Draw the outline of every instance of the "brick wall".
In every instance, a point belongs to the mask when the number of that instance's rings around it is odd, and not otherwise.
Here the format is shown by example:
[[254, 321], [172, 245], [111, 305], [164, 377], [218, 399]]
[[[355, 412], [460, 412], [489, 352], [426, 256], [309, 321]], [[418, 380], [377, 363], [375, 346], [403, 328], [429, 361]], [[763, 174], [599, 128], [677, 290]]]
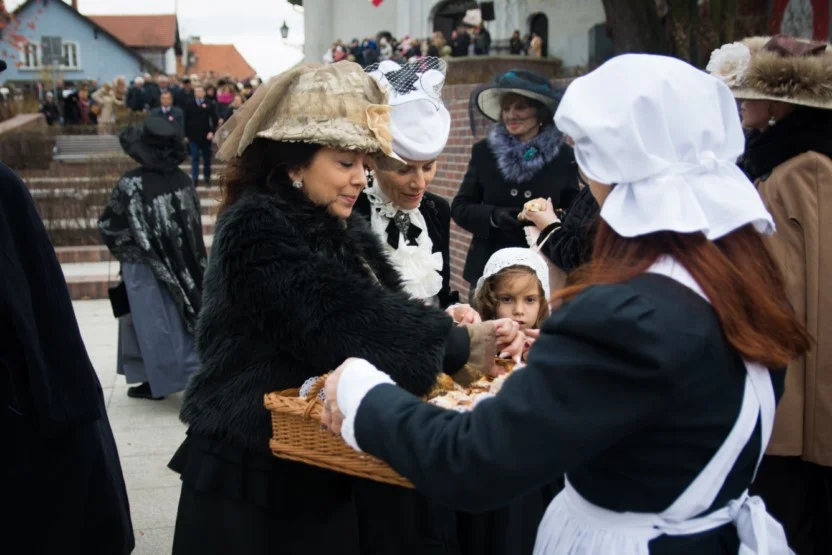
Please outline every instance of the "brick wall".
[[[478, 140], [483, 138], [489, 127], [485, 118], [477, 113], [477, 137], [472, 135], [469, 122], [468, 107], [470, 95], [476, 85], [451, 85], [443, 88], [443, 99], [452, 117], [451, 134], [446, 148], [438, 163], [437, 175], [432, 183], [430, 190], [451, 202], [457, 193], [468, 166], [472, 146]], [[468, 284], [461, 277], [471, 238], [470, 234], [459, 227], [452, 220], [451, 225], [450, 251], [452, 271], [452, 289], [460, 291], [461, 298], [465, 299], [468, 291]]]
[[[452, 119], [450, 136], [447, 147], [438, 161], [437, 175], [430, 187], [431, 192], [442, 196], [451, 202], [457, 193], [468, 166], [472, 145], [486, 136], [491, 122], [476, 112], [476, 137], [471, 132], [468, 110], [469, 96], [478, 85], [446, 85], [443, 89], [443, 99]], [[471, 235], [451, 221], [450, 253], [452, 270], [451, 288], [459, 291], [463, 300], [467, 298], [469, 284], [462, 279], [462, 272], [470, 243]], [[564, 88], [570, 80], [554, 80], [553, 85]]]

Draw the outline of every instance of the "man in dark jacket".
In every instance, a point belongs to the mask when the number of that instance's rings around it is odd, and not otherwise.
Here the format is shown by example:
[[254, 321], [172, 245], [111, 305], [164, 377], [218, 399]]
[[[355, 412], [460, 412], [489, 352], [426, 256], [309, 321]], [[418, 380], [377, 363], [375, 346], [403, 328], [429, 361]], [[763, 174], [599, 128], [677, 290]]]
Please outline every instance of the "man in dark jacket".
[[489, 32], [484, 24], [480, 27], [475, 39], [475, 55], [488, 55], [490, 52], [490, 48], [492, 40]]
[[151, 116], [161, 117], [175, 126], [180, 135], [184, 134], [185, 124], [184, 111], [173, 105], [173, 94], [169, 89], [161, 93], [160, 101], [161, 106], [151, 109]]
[[452, 39], [453, 57], [463, 57], [468, 56], [471, 38], [465, 26], [461, 26], [457, 29], [455, 38]]
[[183, 110], [183, 112], [190, 102], [194, 100], [194, 93], [190, 79], [186, 77], [181, 80], [182, 87], [177, 89], [174, 94], [174, 102], [175, 106]]
[[521, 55], [526, 54], [526, 44], [521, 37], [519, 30], [515, 30], [510, 40], [509, 47], [509, 53], [512, 55]]
[[199, 164], [200, 154], [204, 159], [204, 177], [206, 186], [210, 186], [211, 168], [212, 140], [217, 127], [217, 117], [214, 105], [206, 99], [205, 89], [199, 85], [194, 91], [194, 100], [189, 103], [184, 111], [185, 121], [185, 135], [188, 142], [190, 155], [192, 160], [192, 177], [195, 187], [198, 183], [199, 171]]
[[129, 109], [134, 112], [144, 112], [148, 107], [148, 100], [145, 88], [145, 83], [143, 78], [137, 77], [134, 81], [133, 85], [128, 89], [126, 100], [126, 104]]
[[150, 75], [146, 75], [145, 80], [144, 92], [147, 99], [148, 108], [152, 109], [160, 106], [160, 101], [161, 91], [159, 85], [154, 81]]
[[157, 77], [157, 83], [159, 90], [159, 94], [160, 106], [161, 104], [161, 95], [166, 92], [170, 92], [174, 101], [178, 88], [174, 85], [172, 85], [168, 76], [163, 74], [162, 74]]
[[40, 112], [44, 114], [47, 124], [51, 126], [56, 123], [60, 123], [60, 112], [57, 104], [54, 99], [54, 95], [51, 91], [46, 93], [45, 101], [41, 107]]

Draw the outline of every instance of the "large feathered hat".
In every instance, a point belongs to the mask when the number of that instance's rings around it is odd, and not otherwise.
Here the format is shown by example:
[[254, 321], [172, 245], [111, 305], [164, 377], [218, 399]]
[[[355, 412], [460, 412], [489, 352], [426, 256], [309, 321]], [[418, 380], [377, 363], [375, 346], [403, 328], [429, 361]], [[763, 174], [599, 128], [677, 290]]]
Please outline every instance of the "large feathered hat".
[[340, 149], [363, 151], [399, 159], [392, 151], [392, 136], [390, 130], [390, 110], [387, 94], [374, 79], [365, 73], [359, 65], [348, 61], [321, 66], [305, 65], [288, 71], [260, 86], [254, 96], [239, 109], [218, 132], [219, 158], [226, 161], [241, 155], [255, 139], [262, 138], [277, 141], [313, 143]]
[[707, 70], [724, 81], [731, 89], [735, 97], [742, 100], [769, 100], [824, 109], [832, 109], [832, 44], [793, 38], [778, 35], [774, 37], [755, 37], [723, 46], [712, 53]]

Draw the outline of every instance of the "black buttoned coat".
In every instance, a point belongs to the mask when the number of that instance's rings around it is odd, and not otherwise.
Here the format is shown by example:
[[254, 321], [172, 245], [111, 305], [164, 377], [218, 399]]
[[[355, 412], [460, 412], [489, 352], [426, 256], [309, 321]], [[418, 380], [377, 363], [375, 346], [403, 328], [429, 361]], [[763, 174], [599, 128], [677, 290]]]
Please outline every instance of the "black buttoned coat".
[[519, 214], [527, 200], [551, 197], [555, 208], [567, 208], [578, 192], [576, 167], [572, 149], [565, 145], [561, 146], [557, 155], [547, 163], [530, 180], [523, 182], [511, 181], [502, 174], [488, 139], [484, 139], [474, 145], [468, 168], [458, 193], [452, 204], [452, 217], [459, 226], [473, 234], [473, 239], [467, 256], [463, 278], [474, 286], [482, 274], [486, 262], [493, 253], [503, 248], [529, 246], [520, 227], [513, 233], [507, 233], [492, 225], [492, 215], [496, 207], [508, 207]]

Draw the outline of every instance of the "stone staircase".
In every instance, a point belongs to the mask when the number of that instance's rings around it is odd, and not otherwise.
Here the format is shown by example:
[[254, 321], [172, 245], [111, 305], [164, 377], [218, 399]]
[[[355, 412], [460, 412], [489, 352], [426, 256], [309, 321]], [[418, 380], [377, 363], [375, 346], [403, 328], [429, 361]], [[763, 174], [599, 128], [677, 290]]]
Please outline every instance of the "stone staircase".
[[[102, 243], [94, 245], [56, 247], [55, 250], [65, 276], [72, 300], [106, 299], [110, 284], [114, 285], [118, 282], [119, 262], [112, 258], [106, 246]], [[219, 208], [219, 187], [197, 187], [201, 202], [203, 231], [206, 248], [210, 251], [217, 212]], [[44, 222], [47, 227], [60, 225], [64, 222], [52, 220]], [[90, 220], [89, 225], [94, 226], [97, 220]]]
[[96, 158], [125, 157], [117, 135], [57, 135], [53, 155], [53, 160], [68, 163], [84, 163]]

